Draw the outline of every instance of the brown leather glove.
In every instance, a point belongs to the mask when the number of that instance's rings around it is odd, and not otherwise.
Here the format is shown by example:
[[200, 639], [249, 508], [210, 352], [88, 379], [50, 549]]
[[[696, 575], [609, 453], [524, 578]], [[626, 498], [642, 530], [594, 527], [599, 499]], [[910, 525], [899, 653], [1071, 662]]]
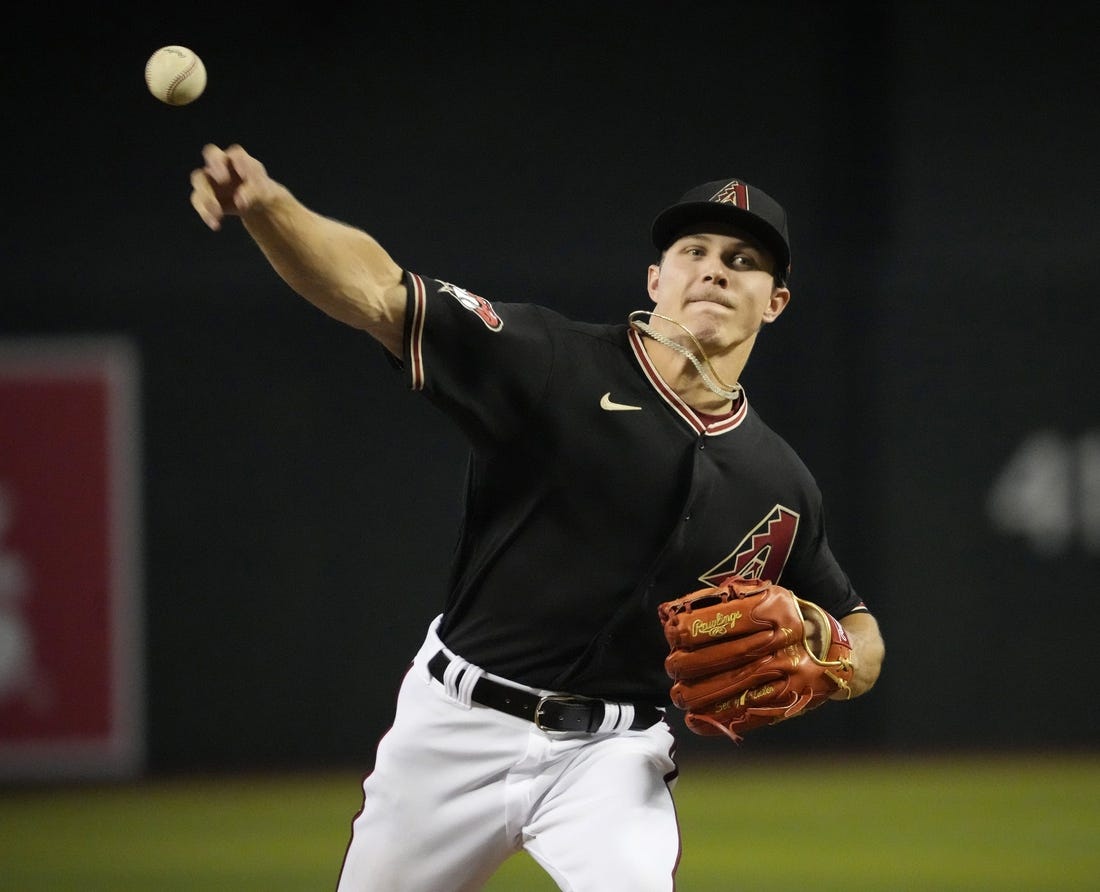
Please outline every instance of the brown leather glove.
[[[658, 612], [670, 650], [664, 666], [673, 683], [669, 694], [674, 705], [686, 711], [685, 724], [695, 733], [708, 736], [724, 734], [738, 743], [742, 733], [767, 724], [775, 724], [816, 708], [839, 691], [850, 692], [849, 682], [853, 674], [850, 639], [841, 624], [818, 605], [796, 597], [792, 591], [764, 580], [729, 577], [718, 586], [702, 589], [659, 605]], [[816, 647], [808, 637], [807, 617], [811, 617], [821, 639]]]

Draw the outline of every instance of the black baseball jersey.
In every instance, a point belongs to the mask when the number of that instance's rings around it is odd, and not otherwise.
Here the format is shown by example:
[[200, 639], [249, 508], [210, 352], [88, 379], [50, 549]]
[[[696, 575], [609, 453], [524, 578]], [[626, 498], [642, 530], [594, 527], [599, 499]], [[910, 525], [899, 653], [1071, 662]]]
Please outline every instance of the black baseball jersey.
[[626, 324], [595, 324], [570, 320], [550, 309], [529, 303], [493, 303], [449, 283], [406, 273], [408, 299], [402, 369], [412, 390], [421, 391], [462, 429], [470, 443], [464, 514], [438, 634], [450, 649], [485, 670], [533, 686], [610, 699], [665, 704], [670, 683], [662, 664], [669, 650], [657, 617], [657, 604], [706, 586], [736, 572], [778, 582], [840, 617], [864, 607], [827, 544], [819, 487], [796, 453], [756, 415], [743, 395], [731, 416], [707, 424], [664, 383], [648, 359], [641, 335]]

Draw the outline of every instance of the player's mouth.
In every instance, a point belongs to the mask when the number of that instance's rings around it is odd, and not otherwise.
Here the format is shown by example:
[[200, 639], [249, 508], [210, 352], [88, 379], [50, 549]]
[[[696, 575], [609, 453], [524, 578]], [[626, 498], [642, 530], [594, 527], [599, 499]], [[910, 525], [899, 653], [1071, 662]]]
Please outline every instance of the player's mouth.
[[735, 309], [733, 302], [725, 295], [714, 293], [708, 293], [694, 296], [689, 296], [686, 301], [686, 304], [701, 303], [708, 303], [715, 304], [727, 309]]

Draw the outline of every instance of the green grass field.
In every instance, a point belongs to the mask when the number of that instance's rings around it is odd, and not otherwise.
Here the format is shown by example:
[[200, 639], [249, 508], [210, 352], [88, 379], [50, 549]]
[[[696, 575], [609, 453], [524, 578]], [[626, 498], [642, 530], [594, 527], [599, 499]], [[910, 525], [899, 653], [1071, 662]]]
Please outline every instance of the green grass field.
[[[738, 761], [736, 754], [718, 763], [686, 763], [677, 796], [684, 840], [678, 892], [713, 892], [735, 890], [1079, 890], [1100, 888], [1100, 756], [990, 756], [862, 759], [858, 762], [789, 757]], [[332, 892], [351, 817], [359, 806], [358, 776], [352, 772], [309, 776], [184, 778], [136, 783], [0, 788], [0, 888], [8, 892], [127, 892], [131, 891]], [[486, 888], [492, 892], [537, 892], [556, 888], [525, 854], [513, 859]]]

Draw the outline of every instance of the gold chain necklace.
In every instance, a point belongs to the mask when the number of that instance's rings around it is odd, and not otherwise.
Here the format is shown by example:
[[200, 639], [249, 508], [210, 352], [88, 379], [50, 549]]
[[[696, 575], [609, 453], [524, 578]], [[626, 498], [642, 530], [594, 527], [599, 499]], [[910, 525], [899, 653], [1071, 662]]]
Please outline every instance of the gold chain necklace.
[[[698, 372], [705, 386], [715, 394], [727, 400], [736, 401], [739, 397], [741, 390], [740, 384], [728, 385], [723, 381], [714, 368], [702, 345], [691, 331], [681, 323], [668, 317], [650, 311], [639, 310], [630, 312], [628, 319], [630, 326], [659, 343], [680, 354], [690, 361]], [[640, 317], [646, 316], [659, 318], [679, 327], [691, 338], [699, 352], [699, 357], [684, 346], [657, 331]]]

